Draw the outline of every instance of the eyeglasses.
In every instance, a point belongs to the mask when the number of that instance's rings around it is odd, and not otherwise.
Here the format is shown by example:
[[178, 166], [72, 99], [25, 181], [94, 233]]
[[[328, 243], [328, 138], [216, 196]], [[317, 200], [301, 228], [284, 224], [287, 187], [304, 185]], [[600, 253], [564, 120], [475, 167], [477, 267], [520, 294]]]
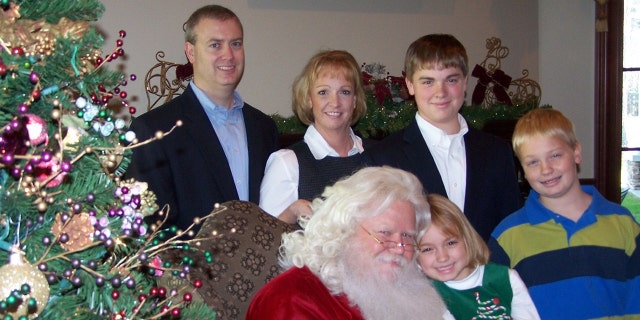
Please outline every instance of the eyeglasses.
[[414, 243], [401, 243], [393, 241], [383, 241], [379, 239], [375, 236], [368, 230], [362, 226], [360, 226], [366, 233], [374, 239], [377, 243], [381, 245], [386, 249], [391, 249], [400, 247], [404, 249], [405, 250], [415, 250], [416, 246]]

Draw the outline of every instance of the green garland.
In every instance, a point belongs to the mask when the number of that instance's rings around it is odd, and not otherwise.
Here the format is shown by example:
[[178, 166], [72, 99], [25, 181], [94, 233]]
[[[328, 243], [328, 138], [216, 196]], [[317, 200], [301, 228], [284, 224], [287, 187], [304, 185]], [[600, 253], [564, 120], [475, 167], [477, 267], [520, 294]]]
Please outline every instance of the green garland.
[[[407, 126], [415, 116], [417, 110], [414, 101], [409, 101], [395, 102], [391, 100], [386, 100], [381, 106], [377, 103], [373, 94], [367, 93], [367, 102], [368, 108], [366, 114], [353, 128], [356, 133], [365, 138], [382, 138]], [[517, 119], [530, 110], [538, 107], [537, 103], [531, 102], [531, 103], [514, 106], [510, 106], [503, 104], [497, 104], [490, 107], [486, 107], [481, 105], [465, 105], [461, 108], [460, 112], [465, 118], [469, 125], [477, 129], [482, 130], [487, 123], [493, 120], [504, 120]], [[275, 122], [280, 134], [303, 135], [307, 126], [300, 122], [296, 116], [284, 117], [278, 114], [270, 115]], [[551, 106], [539, 106], [543, 108]]]

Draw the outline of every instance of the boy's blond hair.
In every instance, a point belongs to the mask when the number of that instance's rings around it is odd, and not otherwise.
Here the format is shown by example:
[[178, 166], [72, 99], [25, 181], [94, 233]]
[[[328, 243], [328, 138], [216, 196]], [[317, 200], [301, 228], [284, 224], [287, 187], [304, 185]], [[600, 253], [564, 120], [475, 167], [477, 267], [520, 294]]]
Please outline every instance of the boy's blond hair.
[[468, 59], [465, 47], [454, 36], [447, 34], [428, 34], [414, 41], [409, 47], [406, 52], [404, 68], [405, 76], [410, 80], [417, 71], [425, 69], [447, 68], [454, 67], [461, 69], [464, 76], [467, 76], [469, 68], [468, 65]]
[[574, 130], [574, 126], [570, 119], [563, 115], [560, 111], [549, 108], [541, 108], [531, 110], [517, 121], [512, 138], [512, 145], [516, 155], [521, 160], [520, 149], [522, 144], [533, 136], [540, 135], [538, 136], [559, 138], [566, 143], [572, 148], [575, 148], [578, 142]]

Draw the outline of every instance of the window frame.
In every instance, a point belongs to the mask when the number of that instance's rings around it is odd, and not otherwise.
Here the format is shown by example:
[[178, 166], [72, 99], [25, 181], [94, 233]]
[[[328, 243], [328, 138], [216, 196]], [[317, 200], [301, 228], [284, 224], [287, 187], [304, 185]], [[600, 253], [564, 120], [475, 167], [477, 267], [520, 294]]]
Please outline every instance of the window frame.
[[623, 0], [610, 0], [605, 2], [593, 1], [597, 7], [595, 20], [604, 9], [608, 31], [595, 31], [595, 152], [595, 187], [608, 199], [620, 204], [621, 198], [620, 188], [621, 182], [621, 167], [622, 139], [621, 135], [622, 121], [622, 70], [624, 5]]

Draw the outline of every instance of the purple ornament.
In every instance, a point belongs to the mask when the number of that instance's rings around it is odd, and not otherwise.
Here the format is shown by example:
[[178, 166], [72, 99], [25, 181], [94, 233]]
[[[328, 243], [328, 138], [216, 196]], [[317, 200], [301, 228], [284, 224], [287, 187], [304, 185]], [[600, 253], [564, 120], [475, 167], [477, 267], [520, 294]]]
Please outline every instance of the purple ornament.
[[31, 72], [29, 77], [29, 81], [34, 84], [36, 84], [39, 80], [39, 75], [35, 72]]
[[61, 170], [64, 172], [70, 172], [72, 169], [72, 164], [68, 161], [63, 161], [61, 164]]

